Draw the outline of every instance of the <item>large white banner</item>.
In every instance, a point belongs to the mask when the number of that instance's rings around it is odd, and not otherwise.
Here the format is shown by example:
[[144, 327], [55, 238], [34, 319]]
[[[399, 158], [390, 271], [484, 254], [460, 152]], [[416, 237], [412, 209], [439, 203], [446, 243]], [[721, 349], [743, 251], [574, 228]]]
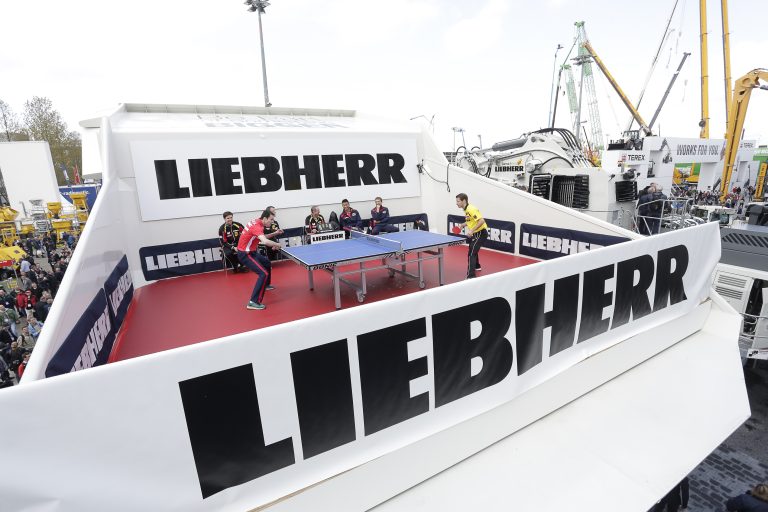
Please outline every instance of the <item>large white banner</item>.
[[725, 140], [721, 139], [672, 138], [660, 137], [649, 137], [644, 140], [643, 149], [651, 151], [662, 151], [662, 163], [715, 163], [721, 161], [724, 154], [725, 144]]
[[2, 416], [0, 436], [9, 440], [23, 434], [24, 441], [5, 443], [0, 474], [1, 505], [9, 510], [88, 511], [241, 511], [255, 508], [415, 442], [510, 401], [526, 391], [596, 353], [655, 326], [685, 316], [708, 297], [711, 273], [719, 258], [719, 232], [715, 223], [535, 264], [500, 273], [206, 343], [56, 377], [0, 392], [1, 410], [20, 412]]
[[271, 205], [281, 208], [340, 203], [345, 198], [351, 201], [372, 201], [374, 197], [397, 198], [418, 196], [420, 192], [415, 135], [389, 135], [382, 137], [367, 135], [340, 137], [282, 137], [272, 134], [263, 137], [192, 140], [137, 140], [130, 142], [142, 220], [154, 220], [219, 214], [226, 210], [237, 212], [260, 210]]

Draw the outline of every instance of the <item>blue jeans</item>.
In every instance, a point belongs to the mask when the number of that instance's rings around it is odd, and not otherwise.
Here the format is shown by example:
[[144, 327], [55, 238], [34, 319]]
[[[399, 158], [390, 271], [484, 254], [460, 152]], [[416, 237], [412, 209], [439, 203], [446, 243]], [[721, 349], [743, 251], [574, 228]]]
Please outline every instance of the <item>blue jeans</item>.
[[237, 251], [238, 258], [241, 263], [256, 273], [258, 277], [251, 296], [251, 302], [262, 303], [263, 298], [266, 287], [271, 284], [271, 263], [267, 257], [255, 251], [247, 252]]

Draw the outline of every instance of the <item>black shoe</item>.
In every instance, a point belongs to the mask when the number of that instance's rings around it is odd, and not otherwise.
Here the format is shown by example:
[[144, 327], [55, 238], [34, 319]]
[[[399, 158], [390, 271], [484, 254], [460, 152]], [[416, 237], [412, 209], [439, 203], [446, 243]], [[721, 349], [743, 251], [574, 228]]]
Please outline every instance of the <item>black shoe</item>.
[[275, 290], [276, 288], [276, 287], [271, 285], [267, 285], [265, 289], [267, 291]]
[[482, 271], [482, 267], [478, 265], [475, 270], [478, 271]]
[[260, 303], [249, 301], [249, 302], [246, 307], [247, 309], [252, 310], [262, 310], [266, 309], [266, 305]]

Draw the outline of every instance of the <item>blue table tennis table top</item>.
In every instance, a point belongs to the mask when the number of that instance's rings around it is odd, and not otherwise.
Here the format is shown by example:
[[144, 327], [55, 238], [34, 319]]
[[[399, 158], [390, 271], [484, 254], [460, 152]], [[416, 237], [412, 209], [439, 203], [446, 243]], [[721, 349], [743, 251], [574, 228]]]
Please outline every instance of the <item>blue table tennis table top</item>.
[[[463, 243], [466, 238], [451, 235], [447, 235], [417, 230], [410, 230], [384, 234], [376, 237], [352, 238], [341, 241], [284, 248], [283, 252], [288, 256], [306, 267], [314, 267], [338, 264], [345, 262], [352, 262], [395, 254], [424, 250]], [[380, 239], [380, 243], [376, 243], [376, 239]]]

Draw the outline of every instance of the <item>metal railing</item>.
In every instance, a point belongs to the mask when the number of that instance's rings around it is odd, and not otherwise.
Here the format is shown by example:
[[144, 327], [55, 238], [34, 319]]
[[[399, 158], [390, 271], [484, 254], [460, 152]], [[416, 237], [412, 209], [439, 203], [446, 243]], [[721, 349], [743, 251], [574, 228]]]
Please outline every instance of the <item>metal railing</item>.
[[[690, 213], [695, 205], [693, 198], [677, 197], [654, 200], [635, 207], [634, 214], [634, 230], [639, 233], [649, 235], [654, 235], [659, 233], [681, 229], [701, 224], [706, 222]], [[656, 214], [640, 215], [639, 208], [646, 206], [651, 210], [657, 210]]]

